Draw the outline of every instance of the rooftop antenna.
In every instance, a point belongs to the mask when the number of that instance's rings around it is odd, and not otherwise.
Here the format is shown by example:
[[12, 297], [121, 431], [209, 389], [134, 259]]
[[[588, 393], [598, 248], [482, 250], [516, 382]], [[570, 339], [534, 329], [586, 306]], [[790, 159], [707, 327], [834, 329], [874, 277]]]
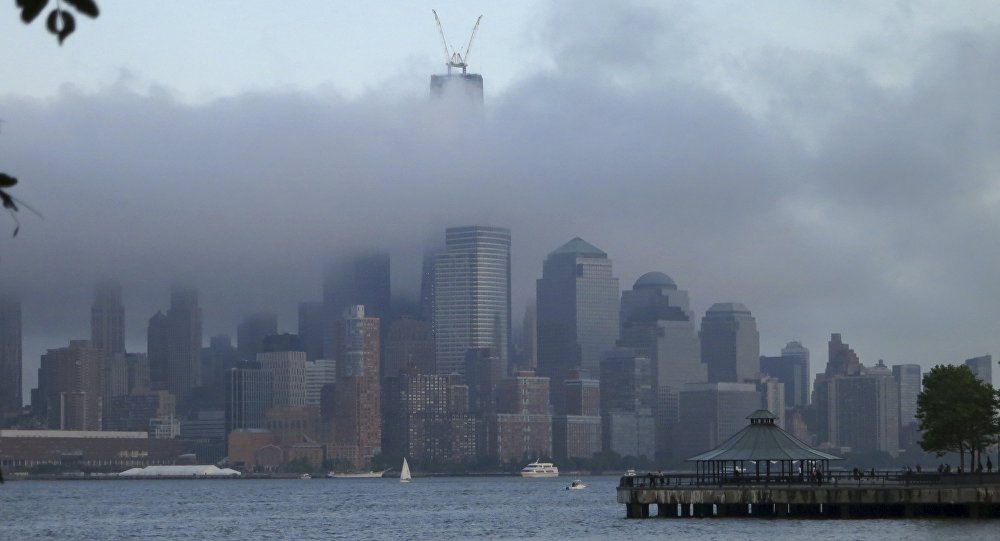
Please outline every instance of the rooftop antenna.
[[475, 38], [482, 15], [477, 18], [464, 53], [463, 55], [449, 47], [441, 23], [436, 10], [432, 10], [440, 35], [445, 54], [446, 65], [450, 74], [452, 68], [461, 68], [464, 75], [467, 71], [469, 54], [473, 40]]

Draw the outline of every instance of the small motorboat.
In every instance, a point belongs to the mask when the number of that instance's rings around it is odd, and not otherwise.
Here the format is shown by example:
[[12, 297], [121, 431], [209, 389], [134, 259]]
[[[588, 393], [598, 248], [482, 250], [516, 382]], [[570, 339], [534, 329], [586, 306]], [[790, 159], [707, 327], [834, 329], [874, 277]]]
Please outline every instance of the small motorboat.
[[303, 473], [300, 477], [300, 479], [304, 480], [308, 480], [312, 478], [310, 474], [308, 473]]
[[579, 490], [583, 489], [588, 486], [580, 480], [573, 480], [570, 485], [566, 487], [566, 490]]

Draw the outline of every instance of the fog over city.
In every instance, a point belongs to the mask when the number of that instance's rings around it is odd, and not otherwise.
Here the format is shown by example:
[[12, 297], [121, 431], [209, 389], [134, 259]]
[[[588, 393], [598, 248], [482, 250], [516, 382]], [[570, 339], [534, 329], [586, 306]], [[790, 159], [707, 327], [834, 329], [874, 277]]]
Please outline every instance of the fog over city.
[[[645, 271], [664, 271], [689, 293], [698, 320], [713, 302], [743, 302], [757, 319], [763, 355], [773, 355], [795, 338], [813, 351], [813, 370], [823, 369], [830, 332], [840, 332], [865, 362], [937, 364], [1000, 351], [998, 280], [1000, 254], [1000, 14], [988, 3], [943, 25], [930, 24], [947, 3], [900, 2], [836, 42], [838, 19], [798, 12], [774, 22], [800, 38], [816, 27], [817, 46], [799, 40], [720, 38], [735, 22], [718, 5], [714, 26], [692, 5], [557, 2], [539, 7], [516, 47], [539, 52], [530, 69], [492, 83], [490, 67], [476, 61], [511, 45], [489, 32], [491, 3], [474, 8], [485, 14], [469, 70], [484, 75], [487, 96], [482, 113], [447, 108], [428, 99], [428, 76], [444, 71], [429, 8], [419, 7], [426, 21], [404, 21], [428, 35], [404, 56], [386, 60], [390, 74], [372, 84], [345, 90], [335, 84], [261, 86], [199, 99], [137, 66], [121, 65], [98, 85], [67, 83], [50, 93], [0, 90], [0, 169], [22, 180], [13, 193], [45, 216], [18, 212], [22, 232], [10, 239], [15, 223], [0, 220], [0, 280], [23, 298], [25, 389], [33, 387], [40, 353], [90, 335], [90, 305], [96, 281], [117, 278], [124, 285], [127, 349], [144, 352], [147, 319], [169, 305], [169, 287], [181, 281], [198, 287], [207, 336], [233, 334], [242, 314], [276, 310], [281, 330], [295, 332], [297, 302], [319, 299], [323, 263], [367, 249], [391, 253], [394, 294], [416, 298], [423, 251], [443, 245], [445, 226], [493, 224], [512, 229], [514, 327], [518, 329], [546, 254], [577, 235], [606, 251], [625, 290]], [[110, 32], [116, 6], [108, 4], [100, 19], [83, 21], [61, 50], [51, 39], [31, 45], [50, 55], [74, 55], [89, 33]], [[311, 70], [344, 79], [335, 49]], [[449, 39], [466, 40], [472, 19], [448, 17]], [[1, 32], [45, 34], [42, 26], [22, 27], [10, 8]], [[5, 80], [23, 65], [8, 58]], [[371, 44], [375, 62], [388, 53]]]

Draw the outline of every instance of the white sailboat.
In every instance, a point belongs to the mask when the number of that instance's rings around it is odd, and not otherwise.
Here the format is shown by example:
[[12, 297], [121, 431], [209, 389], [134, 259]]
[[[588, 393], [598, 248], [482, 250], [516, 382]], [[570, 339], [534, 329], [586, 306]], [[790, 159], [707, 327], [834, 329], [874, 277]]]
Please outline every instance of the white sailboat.
[[407, 462], [404, 456], [401, 469], [400, 480], [401, 483], [407, 483], [411, 481], [411, 473]]

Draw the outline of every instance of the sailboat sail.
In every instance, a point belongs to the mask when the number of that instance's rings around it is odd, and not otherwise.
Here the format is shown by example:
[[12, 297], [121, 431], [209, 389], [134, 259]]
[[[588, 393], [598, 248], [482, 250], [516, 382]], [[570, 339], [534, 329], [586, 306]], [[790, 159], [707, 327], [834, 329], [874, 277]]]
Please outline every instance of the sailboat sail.
[[411, 479], [411, 473], [407, 462], [404, 456], [400, 477], [400, 482], [409, 482]]

